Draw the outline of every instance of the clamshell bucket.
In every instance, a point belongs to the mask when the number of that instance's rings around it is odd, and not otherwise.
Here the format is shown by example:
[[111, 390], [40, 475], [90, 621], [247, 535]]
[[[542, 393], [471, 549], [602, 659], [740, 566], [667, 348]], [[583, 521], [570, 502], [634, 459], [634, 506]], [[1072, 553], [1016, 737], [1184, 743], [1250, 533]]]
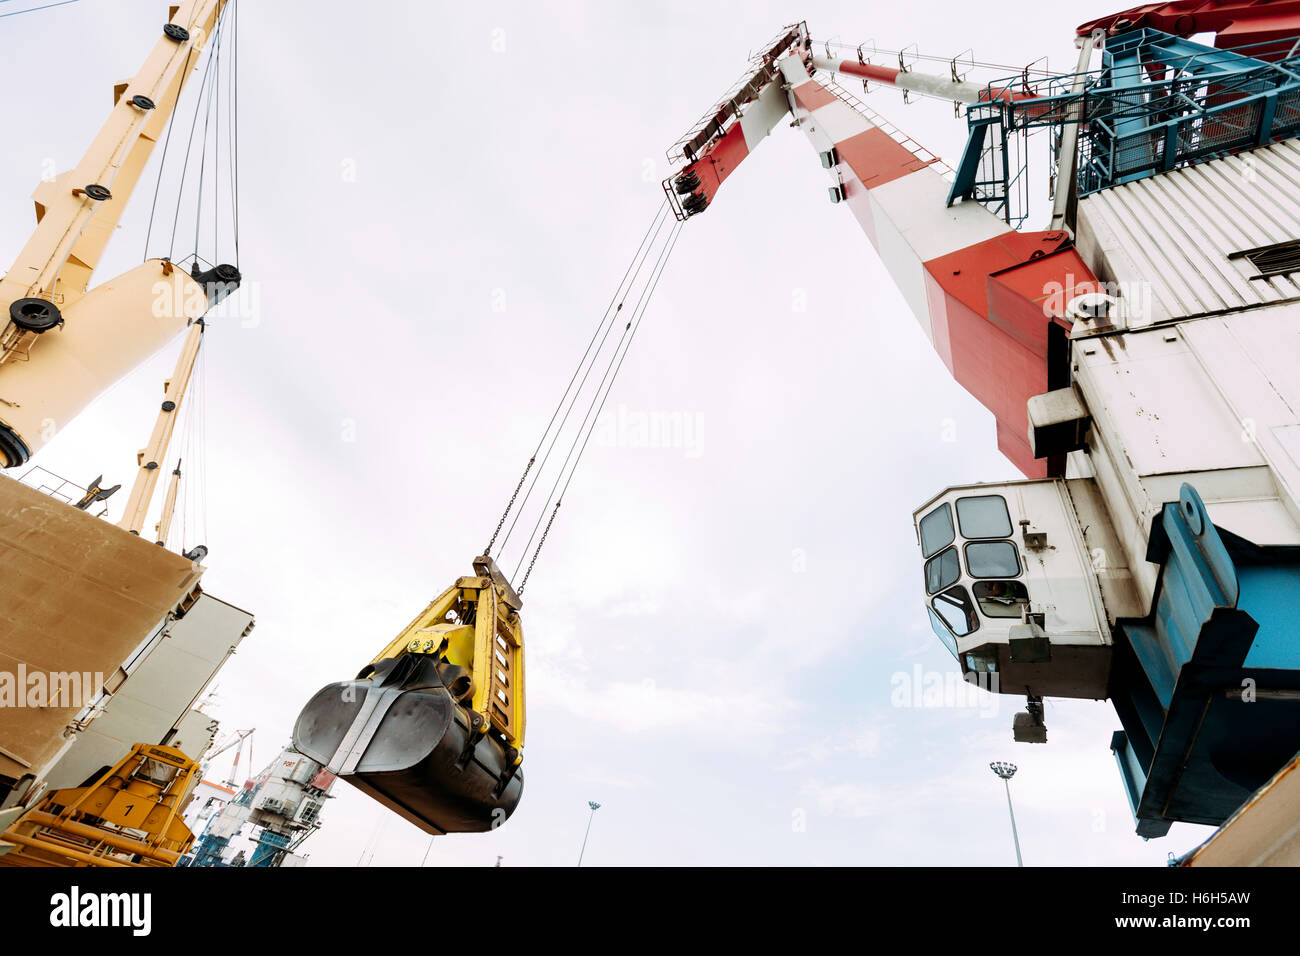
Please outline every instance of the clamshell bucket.
[[292, 733], [295, 749], [332, 769], [339, 776], [429, 833], [482, 832], [503, 824], [517, 806], [522, 792], [523, 778], [499, 741], [483, 734], [483, 719], [459, 706], [439, 675], [432, 657], [408, 656], [381, 662], [369, 677], [331, 684], [317, 693], [302, 711]]
[[479, 576], [462, 578], [427, 607], [356, 679], [327, 685], [313, 697], [299, 715], [292, 737], [296, 749], [431, 834], [482, 832], [499, 827], [513, 812], [522, 794], [523, 686], [522, 632], [518, 597], [488, 557], [473, 562]]

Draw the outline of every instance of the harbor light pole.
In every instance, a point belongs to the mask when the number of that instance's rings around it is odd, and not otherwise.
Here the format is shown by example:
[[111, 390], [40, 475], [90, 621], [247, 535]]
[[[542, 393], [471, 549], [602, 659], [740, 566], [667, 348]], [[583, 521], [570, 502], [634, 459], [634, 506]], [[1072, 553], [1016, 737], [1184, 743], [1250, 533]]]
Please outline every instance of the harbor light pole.
[[601, 805], [594, 801], [589, 801], [590, 814], [578, 863], [578, 867], [581, 867], [582, 861], [590, 831], [595, 811], [599, 809]]
[[991, 770], [1003, 780], [1006, 791], [1010, 819], [1018, 866], [1023, 867], [1023, 862], [1020, 849], [1009, 789], [1009, 781], [1018, 769], [1016, 765], [1008, 762], [996, 761], [989, 764]]

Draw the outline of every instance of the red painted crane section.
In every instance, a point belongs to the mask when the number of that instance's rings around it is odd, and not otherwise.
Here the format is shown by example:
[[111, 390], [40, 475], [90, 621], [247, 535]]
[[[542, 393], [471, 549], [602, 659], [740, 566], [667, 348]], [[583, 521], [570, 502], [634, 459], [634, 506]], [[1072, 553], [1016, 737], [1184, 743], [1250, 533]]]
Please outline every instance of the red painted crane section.
[[[1175, 0], [1175, 2], [1146, 4], [1082, 24], [1076, 30], [1081, 37], [1099, 29], [1110, 35], [1141, 28], [1150, 28], [1183, 37], [1204, 33], [1216, 34], [1215, 46], [1222, 49], [1233, 49], [1293, 37], [1300, 33], [1300, 0]], [[1275, 56], [1281, 56], [1285, 51], [1279, 50]]]

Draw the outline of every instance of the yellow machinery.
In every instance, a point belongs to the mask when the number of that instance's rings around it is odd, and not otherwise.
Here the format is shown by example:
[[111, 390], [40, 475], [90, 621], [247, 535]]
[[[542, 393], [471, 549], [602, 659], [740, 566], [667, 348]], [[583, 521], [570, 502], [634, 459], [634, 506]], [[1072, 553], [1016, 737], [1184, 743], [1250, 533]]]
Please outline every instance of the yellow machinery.
[[475, 576], [462, 577], [430, 604], [352, 680], [327, 685], [313, 697], [300, 714], [293, 733], [294, 747], [429, 833], [478, 832], [497, 828], [513, 813], [522, 793], [521, 765], [524, 730], [523, 640], [519, 597], [489, 556], [474, 559]]
[[137, 743], [124, 759], [84, 787], [53, 790], [22, 815], [0, 835], [0, 866], [173, 866], [192, 844], [193, 835], [181, 817], [188, 797], [198, 778], [198, 766], [177, 748]]

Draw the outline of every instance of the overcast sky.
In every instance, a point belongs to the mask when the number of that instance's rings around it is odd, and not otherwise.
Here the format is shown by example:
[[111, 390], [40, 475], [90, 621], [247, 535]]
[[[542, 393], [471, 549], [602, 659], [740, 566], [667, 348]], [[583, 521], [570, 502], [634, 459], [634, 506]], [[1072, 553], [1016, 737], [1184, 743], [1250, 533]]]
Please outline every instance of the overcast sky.
[[[1157, 865], [1201, 842], [1209, 829], [1182, 825], [1150, 844], [1137, 838], [1108, 743], [1119, 722], [1106, 702], [1049, 701], [1049, 745], [1013, 744], [1010, 724], [1023, 699], [981, 697], [968, 707], [898, 707], [899, 675], [956, 673], [926, 621], [911, 510], [948, 485], [1019, 477], [996, 450], [992, 417], [947, 376], [851, 215], [826, 201], [827, 177], [805, 137], [781, 125], [685, 230], [527, 592], [528, 728], [523, 803], [509, 823], [492, 834], [430, 838], [344, 784], [305, 849], [318, 864], [429, 865], [574, 864], [592, 799], [600, 802], [585, 860], [592, 864], [1014, 864], [1003, 787], [986, 765], [998, 758], [1021, 766], [1011, 786], [1027, 865]], [[206, 532], [191, 496], [184, 543], [210, 546], [204, 589], [257, 615], [257, 627], [219, 678], [212, 710], [226, 730], [254, 727], [259, 769], [287, 740], [298, 709], [321, 685], [353, 676], [430, 599], [471, 568], [658, 201], [666, 148], [743, 72], [749, 52], [800, 16], [817, 36], [1018, 63], [1048, 56], [1052, 68], [1073, 69], [1072, 27], [1114, 4], [1002, 0], [996, 13], [951, 0], [849, 5], [840, 3], [446, 4], [279, 1], [241, 9], [241, 260], [251, 318], [213, 323], [205, 341]], [[7, 268], [34, 224], [29, 196], [47, 162], [72, 167], [109, 110], [113, 84], [137, 70], [166, 16], [161, 0], [87, 1], [0, 22], [11, 121], [0, 163], [0, 260]], [[82, 483], [97, 474], [130, 484], [176, 345], [114, 389], [38, 455], [37, 463]], [[877, 89], [868, 102], [952, 163], [965, 130], [948, 106]], [[100, 282], [140, 261], [150, 196], [142, 186], [96, 276]], [[654, 414], [682, 424], [674, 441], [643, 448], [637, 423]], [[1046, 189], [1041, 150], [1030, 183], [1040, 201]]]

